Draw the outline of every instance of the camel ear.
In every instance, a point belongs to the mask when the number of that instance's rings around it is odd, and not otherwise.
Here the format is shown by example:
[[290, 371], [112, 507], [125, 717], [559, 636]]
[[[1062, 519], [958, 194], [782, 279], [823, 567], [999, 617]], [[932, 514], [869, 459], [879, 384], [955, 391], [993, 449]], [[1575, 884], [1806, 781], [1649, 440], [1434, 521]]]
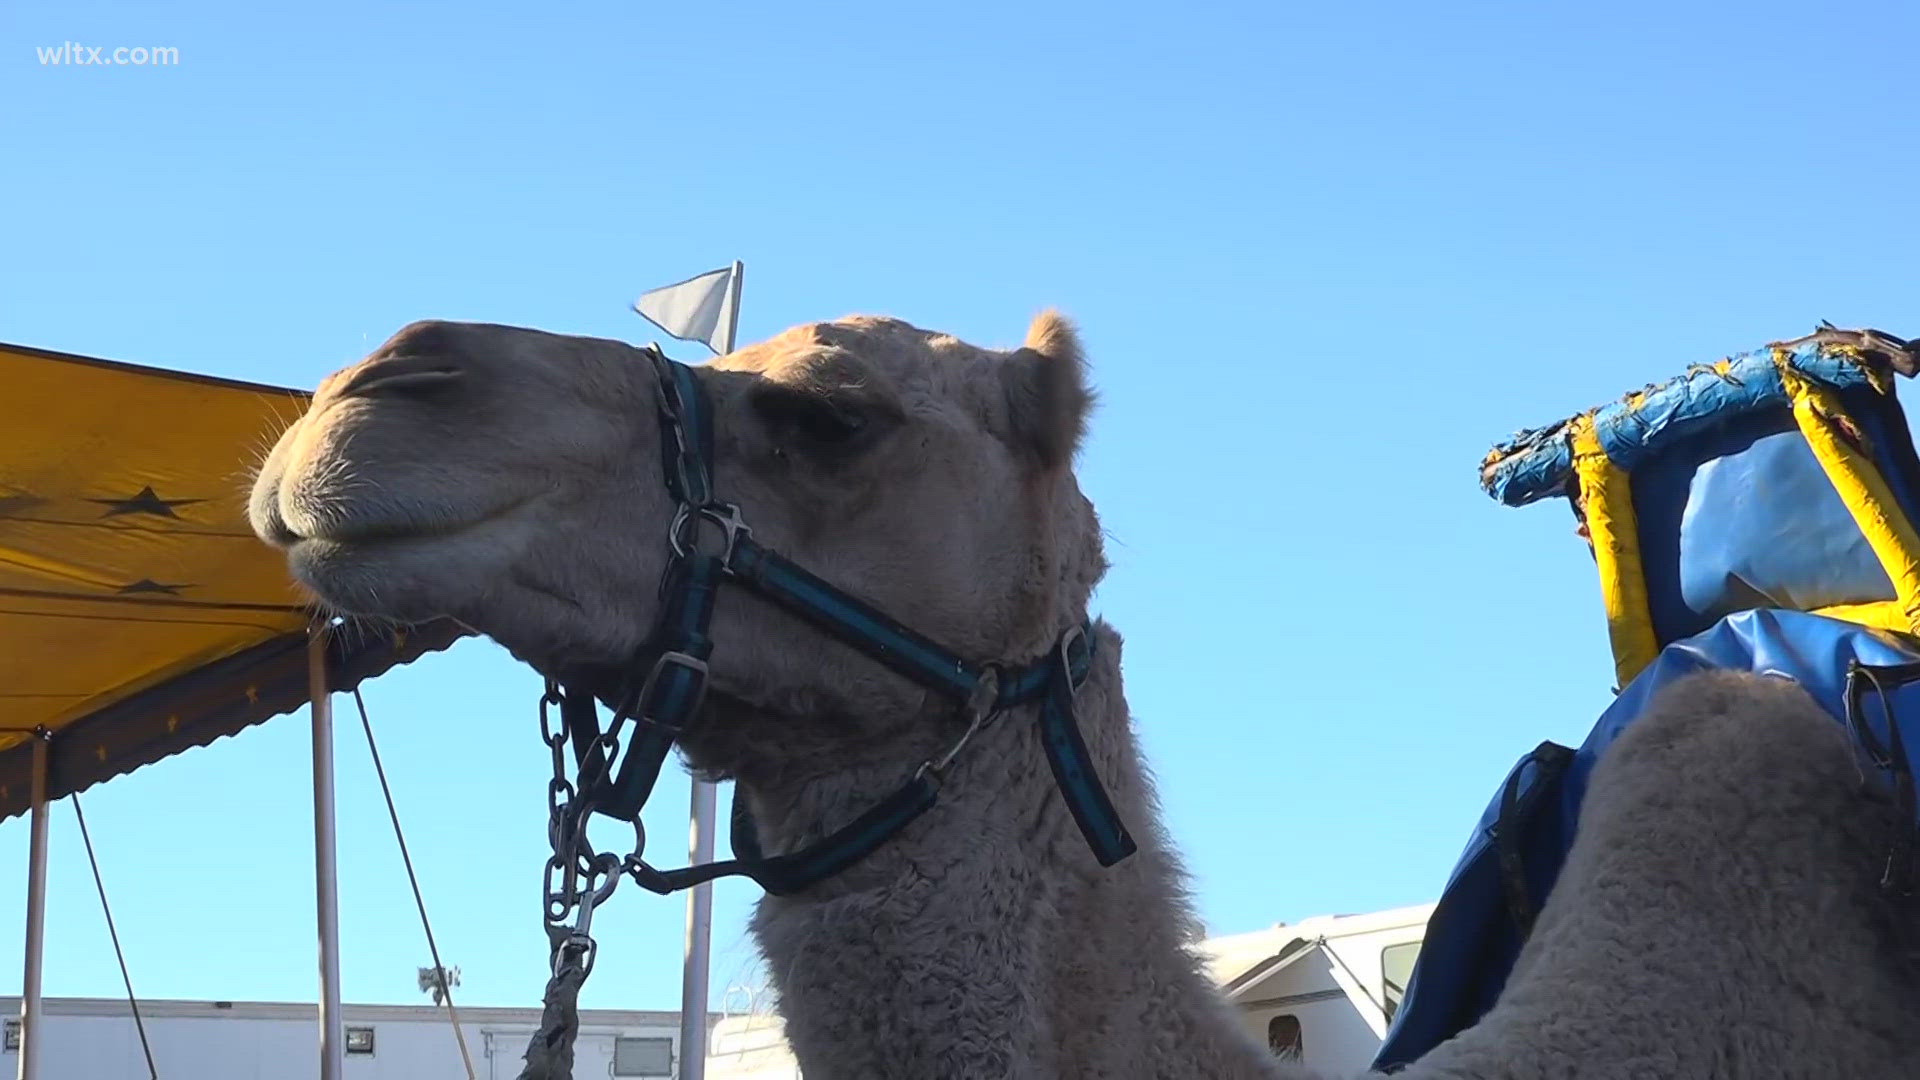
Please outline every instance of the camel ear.
[[1031, 450], [1044, 469], [1068, 465], [1082, 440], [1093, 395], [1086, 382], [1084, 357], [1076, 331], [1070, 321], [1056, 311], [1047, 310], [1036, 317], [1029, 328], [1024, 346], [1010, 356], [1002, 371], [1015, 445]]

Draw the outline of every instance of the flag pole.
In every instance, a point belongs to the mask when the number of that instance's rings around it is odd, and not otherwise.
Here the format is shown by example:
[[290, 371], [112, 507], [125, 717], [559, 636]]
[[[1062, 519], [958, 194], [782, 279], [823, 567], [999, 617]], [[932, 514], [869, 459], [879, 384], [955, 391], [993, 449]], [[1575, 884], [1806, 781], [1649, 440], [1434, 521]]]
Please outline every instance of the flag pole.
[[[712, 882], [698, 883], [689, 894], [683, 973], [680, 1050], [679, 1080], [704, 1080], [707, 1053], [709, 981], [712, 914]], [[713, 862], [717, 824], [717, 785], [695, 777], [692, 784], [690, 815], [690, 856], [693, 866]], [[728, 285], [731, 295], [729, 318], [718, 353], [724, 355], [735, 349], [744, 269], [742, 261], [735, 260]]]
[[737, 260], [733, 263], [729, 287], [732, 293], [729, 323], [722, 343], [724, 347], [719, 350], [721, 356], [732, 352], [736, 346], [741, 294], [743, 289], [744, 267], [743, 262]]

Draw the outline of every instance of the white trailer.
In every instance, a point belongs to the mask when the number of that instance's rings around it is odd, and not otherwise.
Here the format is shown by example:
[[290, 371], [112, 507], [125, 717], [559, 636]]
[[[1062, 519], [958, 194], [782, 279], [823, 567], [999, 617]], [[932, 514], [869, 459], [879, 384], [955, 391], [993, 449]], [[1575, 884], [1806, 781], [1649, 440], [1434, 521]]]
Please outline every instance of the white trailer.
[[1211, 971], [1232, 1003], [1239, 1007], [1250, 1026], [1277, 1055], [1295, 1058], [1312, 1068], [1339, 1075], [1365, 1071], [1382, 1044], [1423, 941], [1433, 903], [1366, 914], [1316, 917], [1247, 934], [1212, 939], [1203, 946]]
[[[318, 1080], [319, 1066], [314, 1049], [320, 1036], [314, 1003], [142, 1000], [138, 1006], [159, 1077], [201, 1080]], [[369, 1005], [343, 1004], [344, 1075], [347, 1080], [467, 1080], [446, 1009], [430, 1005]], [[150, 1080], [134, 1017], [125, 999], [45, 998], [42, 1061], [47, 1076], [67, 1080]], [[582, 1010], [574, 1075], [585, 1080], [602, 1077], [671, 1080], [680, 1076], [678, 1011]], [[539, 1008], [490, 1008], [461, 1004], [459, 1014], [478, 1080], [513, 1080], [521, 1070], [523, 1052], [541, 1020]], [[0, 1076], [13, 1076], [17, 1068], [19, 997], [0, 997], [0, 1015], [6, 1015], [4, 1044], [0, 1044]]]

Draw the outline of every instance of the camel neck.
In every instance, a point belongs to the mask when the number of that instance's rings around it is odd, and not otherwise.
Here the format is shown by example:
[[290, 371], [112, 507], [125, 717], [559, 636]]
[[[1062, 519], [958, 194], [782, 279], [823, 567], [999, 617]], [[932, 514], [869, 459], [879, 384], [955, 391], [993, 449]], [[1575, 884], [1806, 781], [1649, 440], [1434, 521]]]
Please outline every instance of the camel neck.
[[[1194, 952], [1197, 922], [1186, 905], [1178, 865], [1163, 843], [1120, 684], [1118, 635], [1103, 627], [1098, 657], [1079, 698], [1078, 718], [1096, 766], [1140, 846], [1136, 854], [1110, 869], [1099, 867], [1054, 786], [1029, 705], [981, 733], [976, 748], [953, 771], [938, 806], [841, 881], [799, 896], [764, 899], [754, 919], [795, 1051], [806, 1074], [844, 1078], [1068, 1078], [1110, 1076], [1260, 1077], [1272, 1075], [1270, 1060], [1199, 968]], [[811, 817], [858, 814], [867, 784], [850, 777], [843, 806], [815, 805]], [[799, 836], [839, 824], [836, 820], [784, 821], [778, 831]]]

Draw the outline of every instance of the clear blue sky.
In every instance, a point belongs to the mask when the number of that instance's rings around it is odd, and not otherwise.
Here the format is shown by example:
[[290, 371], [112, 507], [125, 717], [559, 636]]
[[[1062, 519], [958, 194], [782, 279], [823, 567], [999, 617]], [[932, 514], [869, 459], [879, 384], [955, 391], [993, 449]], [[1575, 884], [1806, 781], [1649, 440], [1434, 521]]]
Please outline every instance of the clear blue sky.
[[[1711, 11], [1637, 2], [1553, 11], [1540, 5], [968, 3], [939, 16], [892, 4], [153, 4], [72, 1], [0, 14], [1, 215], [0, 340], [305, 387], [417, 317], [464, 317], [645, 341], [632, 296], [739, 257], [748, 264], [742, 338], [853, 311], [888, 313], [988, 344], [1014, 343], [1037, 308], [1058, 304], [1082, 322], [1104, 398], [1082, 473], [1112, 535], [1113, 568], [1097, 606], [1128, 635], [1128, 691], [1204, 916], [1214, 932], [1432, 899], [1504, 770], [1542, 738], [1577, 741], [1609, 698], [1610, 670], [1593, 570], [1564, 505], [1504, 510], [1478, 492], [1474, 468], [1490, 442], [1721, 355], [1808, 330], [1818, 318], [1920, 334], [1917, 117], [1897, 59], [1920, 19], [1900, 6], [1742, 4]], [[113, 782], [85, 797], [135, 976], [144, 996], [311, 1000], [315, 984], [305, 719], [294, 715]], [[386, 676], [367, 688], [445, 952], [474, 1003], [534, 1004], [544, 976], [538, 902], [545, 756], [534, 731], [535, 676], [476, 642]], [[357, 727], [343, 710], [339, 749], [345, 993], [351, 1000], [412, 1001], [425, 951]], [[599, 920], [603, 958], [585, 997], [594, 1006], [674, 1007], [684, 904], [626, 888]], [[111, 996], [119, 982], [67, 805], [56, 812], [48, 992]], [[0, 837], [0, 989], [17, 987], [27, 829], [13, 820]], [[178, 67], [43, 67], [35, 46], [176, 46]], [[748, 886], [719, 890], [715, 983], [746, 972]], [[686, 783], [675, 775], [648, 816], [665, 850], [684, 836]]]

